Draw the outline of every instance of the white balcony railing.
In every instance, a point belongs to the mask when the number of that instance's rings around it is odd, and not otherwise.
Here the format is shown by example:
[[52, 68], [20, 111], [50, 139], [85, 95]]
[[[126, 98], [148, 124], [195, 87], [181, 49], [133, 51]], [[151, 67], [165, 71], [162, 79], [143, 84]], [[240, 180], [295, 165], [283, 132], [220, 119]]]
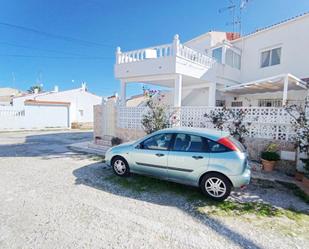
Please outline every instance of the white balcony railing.
[[135, 50], [126, 52], [122, 52], [118, 46], [116, 53], [116, 64], [121, 64], [141, 61], [160, 58], [164, 57], [177, 56], [188, 60], [194, 63], [200, 64], [206, 67], [211, 68], [215, 62], [215, 60], [207, 55], [185, 46], [181, 44], [177, 35], [175, 35], [173, 43], [169, 44], [151, 47], [143, 49]]
[[[284, 108], [260, 107], [242, 107], [238, 108], [232, 107], [234, 111], [242, 110], [247, 114], [244, 122], [248, 124], [249, 130], [249, 137], [263, 138], [280, 140], [291, 141], [295, 133], [295, 132], [291, 123], [291, 118]], [[213, 125], [205, 115], [210, 113], [212, 111], [221, 109], [221, 107], [186, 106], [176, 110], [178, 120], [180, 121], [175, 123], [185, 127], [197, 127], [214, 129]], [[143, 115], [147, 113], [147, 109], [144, 107], [126, 107], [120, 106], [118, 109], [117, 125], [119, 128], [136, 129], [142, 129], [142, 122]], [[173, 108], [171, 108], [170, 113], [173, 113]], [[171, 119], [171, 124], [174, 122]]]
[[182, 57], [191, 61], [208, 67], [211, 68], [215, 62], [216, 61], [212, 58], [206, 55], [192, 49], [181, 44], [180, 45], [178, 51], [178, 56]]
[[147, 59], [151, 59], [163, 57], [171, 56], [175, 53], [172, 52], [172, 44], [165, 44], [167, 45], [162, 45], [143, 49], [120, 53], [118, 54], [117, 63], [120, 64], [133, 62], [142, 61]]

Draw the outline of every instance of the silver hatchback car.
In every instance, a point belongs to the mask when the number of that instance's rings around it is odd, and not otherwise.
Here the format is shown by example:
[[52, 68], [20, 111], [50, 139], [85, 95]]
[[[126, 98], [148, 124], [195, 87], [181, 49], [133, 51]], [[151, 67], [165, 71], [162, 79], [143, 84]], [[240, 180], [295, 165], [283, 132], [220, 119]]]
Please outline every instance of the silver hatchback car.
[[250, 169], [248, 164], [247, 155], [243, 145], [233, 138], [227, 133], [204, 129], [190, 128], [171, 128], [158, 131], [136, 141], [119, 145], [111, 148], [106, 152], [105, 159], [107, 164], [111, 166], [115, 174], [119, 176], [128, 176], [130, 172], [146, 175], [166, 180], [194, 186], [200, 187], [203, 193], [209, 197], [216, 200], [221, 201], [227, 198], [230, 194], [232, 187], [239, 188], [249, 184], [250, 180]]

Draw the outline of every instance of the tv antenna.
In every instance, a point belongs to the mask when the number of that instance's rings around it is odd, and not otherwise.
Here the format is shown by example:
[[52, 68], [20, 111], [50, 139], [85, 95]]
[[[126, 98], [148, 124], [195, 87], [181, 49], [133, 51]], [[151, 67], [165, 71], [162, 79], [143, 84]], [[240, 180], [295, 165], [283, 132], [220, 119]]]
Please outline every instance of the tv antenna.
[[231, 13], [232, 17], [232, 22], [226, 23], [226, 25], [232, 25], [233, 29], [233, 32], [235, 32], [236, 20], [236, 7], [237, 7], [234, 1], [233, 0], [229, 0], [229, 5], [225, 7], [220, 8], [218, 11], [220, 14], [224, 12], [229, 11]]
[[235, 3], [235, 0], [229, 0], [229, 5], [225, 7], [219, 9], [219, 13], [222, 13], [228, 11], [231, 13], [232, 17], [232, 22], [227, 22], [226, 25], [232, 25], [233, 29], [232, 27], [233, 34], [236, 30], [240, 35], [242, 32], [242, 12], [243, 10], [251, 0], [241, 0], [239, 1], [239, 5]]

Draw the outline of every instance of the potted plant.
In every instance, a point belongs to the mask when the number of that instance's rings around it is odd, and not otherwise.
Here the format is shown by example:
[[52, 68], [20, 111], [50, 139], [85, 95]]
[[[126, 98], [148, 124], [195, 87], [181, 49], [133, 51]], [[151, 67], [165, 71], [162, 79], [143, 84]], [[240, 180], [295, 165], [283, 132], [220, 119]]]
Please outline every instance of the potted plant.
[[261, 154], [261, 159], [264, 171], [269, 172], [273, 171], [276, 161], [280, 160], [280, 156], [277, 151], [277, 145], [272, 143], [271, 142]]

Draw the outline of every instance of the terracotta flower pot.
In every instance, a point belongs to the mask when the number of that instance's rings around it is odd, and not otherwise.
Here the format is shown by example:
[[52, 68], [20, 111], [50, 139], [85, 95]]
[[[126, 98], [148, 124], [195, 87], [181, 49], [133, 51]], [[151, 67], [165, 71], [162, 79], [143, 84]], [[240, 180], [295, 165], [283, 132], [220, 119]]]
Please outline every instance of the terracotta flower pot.
[[302, 181], [304, 177], [304, 173], [300, 172], [297, 171], [295, 174], [294, 178], [296, 179], [294, 180], [301, 181]]
[[305, 177], [303, 177], [302, 181], [303, 185], [307, 188], [309, 188], [309, 178]]
[[263, 170], [267, 172], [269, 172], [273, 171], [276, 161], [270, 161], [262, 159], [261, 159], [263, 167]]

